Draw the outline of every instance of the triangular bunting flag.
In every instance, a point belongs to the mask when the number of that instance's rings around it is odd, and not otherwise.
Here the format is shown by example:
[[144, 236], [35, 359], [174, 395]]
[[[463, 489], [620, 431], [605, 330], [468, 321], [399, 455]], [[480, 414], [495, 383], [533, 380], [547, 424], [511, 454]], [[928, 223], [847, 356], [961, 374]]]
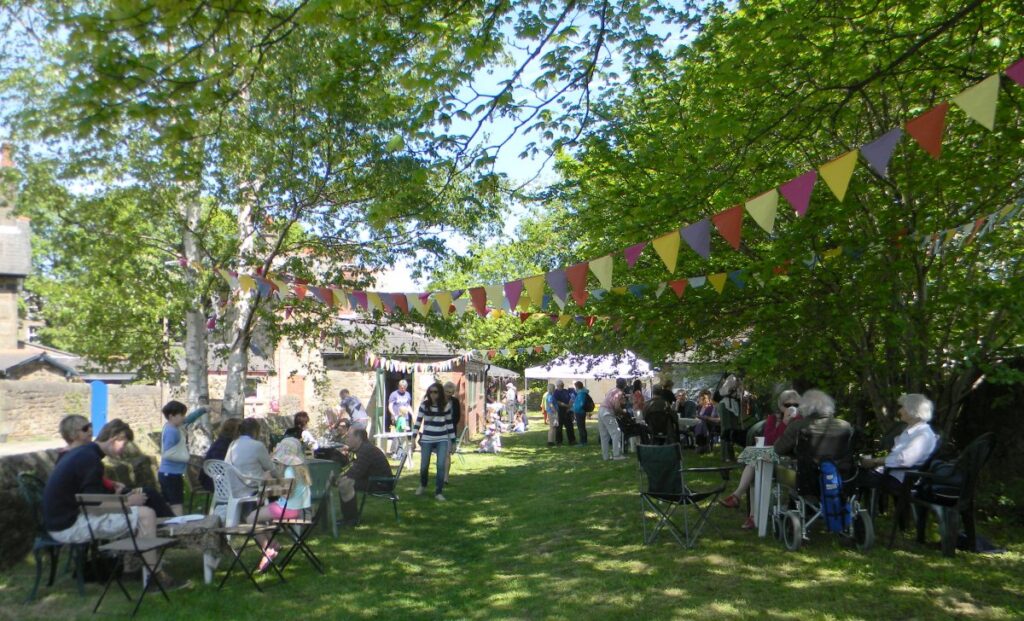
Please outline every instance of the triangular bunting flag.
[[521, 323], [525, 323], [530, 316], [532, 316], [532, 313], [528, 312], [519, 312], [518, 315]]
[[379, 294], [375, 292], [365, 292], [368, 309], [371, 311], [379, 311], [383, 313], [384, 307]]
[[[624, 250], [624, 256], [628, 266], [632, 269], [648, 242], [642, 242], [629, 247]], [[609, 286], [604, 288], [610, 288]]]
[[485, 317], [487, 313], [486, 308], [486, 293], [483, 287], [475, 287], [469, 289], [471, 300], [474, 307], [479, 316]]
[[896, 127], [872, 142], [862, 146], [859, 151], [874, 171], [883, 178], [888, 178], [888, 167], [893, 153], [903, 134], [902, 128]]
[[671, 281], [667, 284], [670, 286], [677, 296], [677, 298], [682, 298], [688, 283], [688, 279], [680, 279], [678, 280]]
[[545, 279], [544, 275], [537, 275], [523, 279], [524, 288], [529, 298], [533, 304], [539, 304], [542, 302], [544, 293], [544, 283]]
[[483, 287], [486, 293], [486, 297], [488, 302], [493, 308], [500, 309], [503, 307], [504, 301], [503, 289], [502, 285], [488, 285]]
[[294, 284], [294, 290], [296, 298], [300, 300], [304, 300], [306, 296], [307, 292], [307, 286], [302, 284]]
[[646, 290], [648, 286], [641, 284], [634, 284], [627, 287], [628, 291], [635, 297], [638, 298], [642, 297]]
[[935, 159], [939, 159], [941, 152], [941, 146], [946, 116], [949, 107], [949, 103], [943, 103], [908, 121], [905, 125], [906, 132], [912, 136], [922, 148]]
[[855, 149], [821, 166], [819, 170], [822, 178], [840, 202], [844, 200], [849, 183], [856, 166], [858, 155], [858, 151]]
[[244, 274], [240, 274], [236, 277], [240, 288], [243, 292], [248, 292], [256, 288], [256, 283], [254, 279], [250, 276]]
[[594, 273], [602, 288], [609, 289], [612, 285], [613, 261], [611, 254], [592, 260], [589, 263], [590, 270]]
[[687, 279], [690, 287], [693, 288], [698, 288], [703, 287], [706, 281], [706, 277], [700, 276], [702, 277], [692, 277]]
[[581, 292], [585, 293], [588, 267], [588, 263], [582, 262], [565, 269], [566, 278], [572, 290], [573, 296], [581, 307], [583, 302], [579, 302], [578, 296]]
[[408, 314], [410, 309], [408, 302], [408, 298], [405, 294], [401, 293], [394, 293], [393, 297], [396, 307], [406, 314]]
[[670, 273], [674, 273], [677, 261], [680, 242], [680, 238], [678, 232], [674, 232], [661, 236], [652, 240], [652, 244], [656, 252], [663, 262]]
[[467, 297], [463, 296], [453, 302], [455, 309], [456, 314], [460, 315], [464, 314], [468, 307], [471, 300]]
[[971, 118], [989, 130], [993, 130], [994, 126], [1000, 81], [999, 76], [995, 74], [965, 90], [951, 100]]
[[658, 284], [655, 293], [655, 297], [659, 299], [667, 288], [668, 284], [666, 282], [662, 282]]
[[777, 210], [778, 200], [778, 195], [777, 190], [773, 189], [747, 201], [745, 205], [745, 209], [759, 226], [768, 233], [772, 233]]
[[1016, 62], [1008, 68], [1006, 69], [1005, 74], [1019, 85], [1024, 87], [1024, 58]]
[[408, 297], [410, 304], [415, 310], [425, 317], [430, 313], [430, 305], [422, 299], [422, 297], [418, 294], [409, 294]]
[[597, 300], [601, 300], [607, 295], [607, 290], [598, 288], [600, 289], [595, 289], [590, 292], [592, 296]]
[[558, 317], [557, 322], [558, 327], [565, 327], [572, 320], [572, 316], [563, 314]]
[[573, 290], [572, 296], [577, 305], [582, 308], [585, 304], [590, 294], [586, 289], [581, 289], [577, 290]]
[[515, 309], [519, 302], [523, 289], [523, 280], [515, 280], [504, 284], [504, 291], [510, 307], [510, 309]]
[[727, 277], [727, 273], [719, 273], [715, 274], [711, 274], [707, 276], [708, 281], [709, 281], [714, 289], [720, 294], [722, 293]]
[[384, 293], [382, 292], [378, 294], [382, 304], [383, 304], [386, 313], [390, 314], [395, 312], [395, 308], [396, 306], [394, 298], [391, 293]]
[[566, 303], [566, 298], [562, 298], [556, 294], [552, 296], [554, 301], [558, 306], [560, 310], [564, 310]]
[[798, 216], [803, 216], [807, 210], [812, 192], [817, 179], [817, 171], [812, 169], [784, 184], [778, 188], [780, 192], [792, 206], [796, 212]]
[[546, 280], [557, 298], [563, 300], [566, 298], [568, 291], [568, 283], [566, 274], [564, 269], [559, 269], [549, 272], [546, 276]]
[[451, 292], [447, 291], [443, 291], [435, 293], [435, 301], [436, 301], [441, 314], [444, 317], [448, 317], [451, 311], [452, 301], [453, 303]]
[[710, 254], [710, 230], [711, 224], [709, 220], [705, 218], [680, 230], [680, 235], [687, 243], [691, 249], [703, 258], [707, 259]]
[[739, 250], [741, 239], [743, 212], [743, 208], [740, 204], [712, 216], [711, 219], [718, 231], [735, 250]]
[[366, 291], [353, 291], [353, 295], [354, 295], [358, 303], [359, 307], [363, 308], [364, 310], [368, 310], [368, 299]]
[[729, 279], [736, 287], [741, 289], [745, 287], [746, 283], [745, 279], [743, 277], [743, 270], [734, 270], [727, 275]]

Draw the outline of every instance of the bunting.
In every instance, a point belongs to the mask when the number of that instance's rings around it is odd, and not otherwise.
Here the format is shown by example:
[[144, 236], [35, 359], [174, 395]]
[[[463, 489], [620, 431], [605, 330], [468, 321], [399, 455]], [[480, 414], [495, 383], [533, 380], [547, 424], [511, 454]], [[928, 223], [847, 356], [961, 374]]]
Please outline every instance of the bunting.
[[796, 212], [798, 216], [803, 216], [807, 210], [812, 192], [817, 179], [817, 171], [811, 170], [786, 183], [779, 187], [779, 191], [790, 203]]
[[735, 250], [739, 250], [741, 242], [743, 213], [743, 206], [738, 205], [721, 212], [712, 217], [712, 221], [716, 228], [722, 236]]
[[679, 234], [687, 243], [691, 249], [703, 258], [707, 259], [710, 254], [710, 221], [706, 218], [700, 221], [682, 229]]
[[888, 167], [893, 153], [895, 149], [902, 137], [903, 133], [902, 129], [897, 127], [891, 130], [874, 141], [861, 147], [860, 152], [864, 157], [868, 164], [877, 174], [883, 178], [888, 178]]
[[981, 82], [964, 90], [952, 100], [967, 116], [980, 124], [990, 131], [994, 130], [995, 119], [1000, 81], [998, 75], [993, 75]]
[[858, 151], [855, 149], [821, 166], [819, 170], [822, 178], [839, 201], [843, 202], [851, 178], [856, 166], [858, 155]]
[[939, 159], [941, 152], [941, 145], [946, 116], [949, 107], [949, 103], [941, 103], [930, 110], [909, 121], [905, 125], [906, 132], [914, 138], [922, 148], [935, 159]]
[[609, 289], [612, 285], [613, 263], [613, 259], [611, 255], [607, 255], [598, 259], [590, 260], [589, 265], [590, 269], [594, 274], [603, 289]]
[[675, 272], [680, 242], [680, 237], [678, 233], [674, 231], [659, 237], [652, 240], [652, 244], [656, 252], [663, 262], [670, 274]]
[[745, 205], [746, 211], [757, 224], [766, 232], [770, 234], [773, 232], [778, 203], [778, 195], [777, 190], [773, 189], [747, 201]]

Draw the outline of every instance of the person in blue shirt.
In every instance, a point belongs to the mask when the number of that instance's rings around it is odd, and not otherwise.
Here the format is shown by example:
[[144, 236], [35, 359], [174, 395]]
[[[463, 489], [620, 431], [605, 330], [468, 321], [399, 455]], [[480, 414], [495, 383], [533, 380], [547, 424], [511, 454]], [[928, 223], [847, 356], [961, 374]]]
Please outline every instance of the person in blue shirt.
[[[187, 445], [183, 452], [178, 446], [187, 442], [181, 428], [187, 415], [187, 407], [179, 401], [171, 400], [161, 409], [166, 422], [163, 429], [161, 441], [161, 460], [158, 472], [158, 478], [162, 495], [175, 514], [182, 515], [183, 511], [184, 489], [183, 476], [188, 466], [188, 458]], [[184, 454], [185, 460], [179, 462], [178, 457]]]
[[[572, 403], [572, 414], [575, 419], [579, 437], [579, 445], [583, 446], [587, 445], [588, 439], [586, 424], [586, 419], [589, 413], [586, 409], [587, 399], [589, 396], [589, 390], [585, 387], [581, 381], [575, 381], [575, 396]], [[593, 402], [591, 401], [591, 408], [593, 408]]]

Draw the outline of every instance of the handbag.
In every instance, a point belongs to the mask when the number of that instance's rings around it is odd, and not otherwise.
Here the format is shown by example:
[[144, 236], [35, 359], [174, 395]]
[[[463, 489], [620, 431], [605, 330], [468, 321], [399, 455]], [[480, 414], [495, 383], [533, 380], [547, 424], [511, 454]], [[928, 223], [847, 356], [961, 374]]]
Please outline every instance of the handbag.
[[178, 444], [177, 444], [163, 452], [162, 457], [169, 461], [187, 463], [190, 458], [190, 454], [188, 450], [186, 439], [184, 433], [181, 433], [181, 438]]

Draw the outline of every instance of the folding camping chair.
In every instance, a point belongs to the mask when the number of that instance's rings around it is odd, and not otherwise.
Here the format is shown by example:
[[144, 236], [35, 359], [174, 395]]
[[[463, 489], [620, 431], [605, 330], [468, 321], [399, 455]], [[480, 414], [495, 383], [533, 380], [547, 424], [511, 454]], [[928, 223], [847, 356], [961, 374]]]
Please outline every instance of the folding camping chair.
[[[126, 529], [127, 536], [108, 542], [94, 532], [91, 520], [89, 526], [90, 537], [99, 552], [116, 556], [116, 563], [93, 610], [94, 614], [98, 610], [111, 585], [115, 580], [122, 592], [129, 601], [133, 601], [122, 581], [125, 555], [132, 555], [138, 558], [145, 573], [149, 575], [151, 584], [155, 584], [165, 599], [169, 602], [169, 597], [158, 579], [154, 576], [166, 549], [176, 544], [176, 539], [154, 537], [144, 538], [138, 537], [130, 527]], [[114, 494], [76, 494], [76, 499], [82, 513], [90, 518], [120, 514], [130, 526], [130, 508], [127, 503], [128, 495]], [[149, 589], [142, 588], [132, 612], [132, 618], [136, 614]], [[146, 562], [144, 554], [152, 551], [158, 552], [156, 562], [151, 566]]]
[[381, 476], [371, 476], [368, 480], [368, 489], [362, 491], [362, 497], [359, 506], [357, 521], [361, 521], [364, 506], [368, 496], [392, 501], [396, 522], [400, 521], [397, 507], [399, 498], [397, 494], [397, 484], [407, 460], [403, 459], [395, 472], [394, 476], [385, 477]]
[[314, 533], [323, 517], [324, 512], [329, 510], [332, 500], [330, 493], [337, 481], [337, 473], [331, 472], [326, 483], [326, 491], [321, 495], [313, 513], [309, 518], [289, 519], [282, 519], [279, 523], [283, 532], [292, 540], [292, 545], [284, 554], [274, 561], [279, 567], [281, 571], [285, 569], [297, 552], [301, 551], [316, 571], [322, 575], [325, 573], [323, 563], [309, 546], [307, 540]]
[[[36, 597], [42, 576], [43, 567], [45, 563], [43, 553], [46, 552], [50, 560], [48, 587], [54, 584], [60, 553], [66, 545], [53, 539], [43, 525], [42, 506], [42, 499], [45, 483], [33, 473], [24, 472], [17, 475], [17, 486], [22, 499], [30, 507], [36, 526], [36, 533], [32, 548], [36, 570], [35, 581], [25, 603], [31, 603]], [[83, 568], [89, 549], [89, 544], [68, 544], [69, 553], [68, 566], [74, 565], [74, 575], [80, 596], [85, 596]]]
[[[238, 536], [243, 538], [242, 544], [236, 548], [232, 544], [228, 546], [234, 557], [218, 587], [221, 590], [236, 566], [240, 567], [246, 574], [257, 590], [263, 592], [254, 575], [254, 568], [250, 568], [242, 558], [245, 551], [252, 545], [259, 549], [256, 539], [257, 535], [265, 535], [268, 547], [282, 527], [283, 517], [268, 523], [260, 523], [258, 511], [254, 511], [251, 522], [225, 527], [217, 530], [227, 537]], [[272, 497], [288, 498], [291, 494], [293, 479], [269, 479], [262, 482], [257, 497], [257, 506], [262, 507]], [[278, 563], [270, 563], [272, 567], [280, 580], [285, 581]]]
[[[725, 483], [729, 478], [729, 472], [737, 466], [683, 468], [681, 448], [678, 444], [660, 445], [637, 445], [637, 453], [640, 481], [641, 517], [645, 545], [653, 543], [663, 529], [667, 529], [683, 548], [693, 548], [719, 496], [725, 490]], [[684, 480], [687, 473], [708, 473], [719, 472], [723, 481], [711, 490], [693, 491]], [[683, 524], [682, 529], [672, 520], [675, 510], [682, 507]], [[698, 513], [692, 524], [686, 507], [691, 507]], [[648, 520], [657, 520], [653, 527], [648, 524]], [[655, 514], [649, 517], [649, 511]]]

